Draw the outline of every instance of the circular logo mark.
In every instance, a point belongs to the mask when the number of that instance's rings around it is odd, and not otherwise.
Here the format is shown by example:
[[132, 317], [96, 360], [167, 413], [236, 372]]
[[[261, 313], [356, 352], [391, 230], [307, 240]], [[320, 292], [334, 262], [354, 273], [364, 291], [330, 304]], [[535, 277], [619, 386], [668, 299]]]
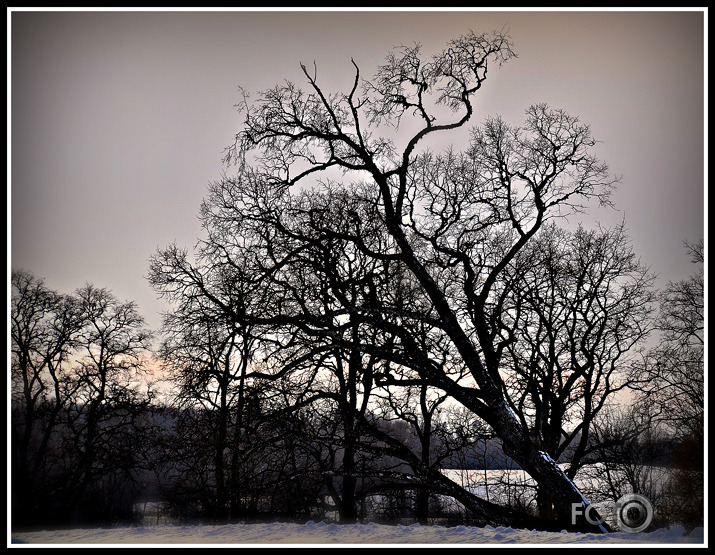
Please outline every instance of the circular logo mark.
[[647, 498], [637, 494], [628, 494], [621, 497], [616, 504], [616, 519], [618, 527], [625, 532], [636, 533], [645, 530], [651, 523], [653, 516], [653, 508]]

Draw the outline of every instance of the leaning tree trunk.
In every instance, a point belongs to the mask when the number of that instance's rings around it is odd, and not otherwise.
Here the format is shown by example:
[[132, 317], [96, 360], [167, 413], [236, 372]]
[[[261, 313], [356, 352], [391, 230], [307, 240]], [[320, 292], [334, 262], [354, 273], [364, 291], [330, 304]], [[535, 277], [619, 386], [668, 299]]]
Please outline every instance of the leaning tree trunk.
[[547, 453], [538, 449], [523, 432], [520, 423], [505, 403], [492, 405], [494, 416], [492, 423], [498, 436], [502, 439], [505, 453], [515, 460], [526, 472], [536, 480], [540, 491], [546, 494], [556, 510], [558, 520], [566, 526], [585, 531], [610, 532], [609, 528], [605, 523], [593, 524], [602, 520], [594, 509], [589, 509], [590, 523], [585, 516], [586, 508], [589, 503], [572, 481]]
[[[586, 518], [586, 507], [590, 504], [574, 484], [547, 453], [539, 449], [523, 430], [520, 422], [508, 406], [501, 389], [482, 362], [479, 354], [463, 329], [443, 292], [425, 267], [418, 260], [401, 226], [392, 224], [390, 230], [404, 256], [403, 260], [415, 276], [430, 299], [442, 322], [444, 328], [479, 387], [479, 396], [471, 395], [466, 389], [456, 386], [445, 376], [433, 371], [430, 376], [437, 387], [447, 387], [455, 398], [487, 422], [502, 441], [505, 453], [516, 461], [537, 483], [540, 489], [547, 493], [557, 512], [558, 520], [568, 527], [591, 532], [609, 532], [609, 527], [604, 524], [591, 524], [602, 520], [595, 510], [589, 509], [590, 522]], [[395, 222], [395, 212], [387, 214], [389, 223]]]

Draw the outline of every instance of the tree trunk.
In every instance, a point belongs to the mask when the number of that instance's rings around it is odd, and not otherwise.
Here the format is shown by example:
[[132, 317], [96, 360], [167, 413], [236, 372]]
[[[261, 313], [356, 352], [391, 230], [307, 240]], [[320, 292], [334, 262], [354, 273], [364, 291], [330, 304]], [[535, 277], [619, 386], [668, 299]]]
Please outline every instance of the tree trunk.
[[[505, 453], [511, 457], [536, 480], [540, 491], [553, 503], [557, 520], [566, 527], [586, 531], [608, 532], [610, 530], [606, 524], [594, 524], [586, 520], [585, 513], [589, 503], [574, 484], [547, 453], [536, 448], [522, 432], [520, 424], [505, 403], [500, 406], [494, 406], [494, 426], [499, 437], [503, 440]], [[602, 520], [595, 510], [589, 510], [590, 520], [596, 522]]]
[[[423, 417], [423, 428], [421, 434], [421, 461], [424, 468], [430, 468], [432, 427], [432, 420], [430, 411], [427, 402], [427, 385], [422, 385], [420, 391], [420, 400], [421, 410]], [[425, 525], [428, 523], [429, 513], [429, 501], [430, 497], [429, 492], [422, 490], [418, 490], [416, 496], [416, 516], [419, 524]]]
[[229, 516], [228, 511], [228, 502], [226, 482], [225, 453], [227, 441], [227, 434], [229, 414], [229, 409], [227, 401], [227, 397], [228, 379], [223, 379], [219, 385], [220, 391], [220, 405], [218, 413], [218, 418], [214, 458], [215, 474], [215, 489], [216, 487], [215, 507], [213, 517], [222, 522], [227, 521]]
[[354, 523], [357, 519], [355, 490], [357, 485], [357, 480], [354, 474], [355, 466], [355, 452], [353, 448], [346, 448], [344, 453], [343, 464], [343, 474], [341, 498], [339, 514], [341, 523]]

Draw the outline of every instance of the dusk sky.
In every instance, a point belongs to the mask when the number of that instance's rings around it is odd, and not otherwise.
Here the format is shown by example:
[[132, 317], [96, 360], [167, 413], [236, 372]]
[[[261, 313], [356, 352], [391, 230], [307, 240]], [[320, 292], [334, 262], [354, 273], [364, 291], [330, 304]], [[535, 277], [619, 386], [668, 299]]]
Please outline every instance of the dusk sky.
[[421, 43], [426, 56], [441, 50], [449, 40], [473, 30], [478, 33], [504, 28], [510, 32], [518, 56], [499, 69], [493, 68], [477, 100], [472, 124], [480, 124], [488, 116], [500, 115], [517, 126], [531, 104], [543, 102], [582, 118], [600, 142], [596, 152], [623, 181], [613, 198], [616, 209], [591, 212], [585, 221], [613, 225], [625, 219], [635, 250], [663, 281], [687, 278], [694, 270], [682, 246], [684, 240], [696, 241], [705, 236], [705, 53], [705, 11], [536, 11], [311, 11], [289, 12], [9, 11], [10, 63], [9, 225], [11, 236], [8, 269], [23, 269], [45, 279], [47, 286], [69, 294], [86, 283], [110, 289], [120, 300], [134, 300], [153, 330], [160, 326], [159, 311], [165, 308], [145, 279], [151, 254], [172, 242], [191, 249], [201, 235], [198, 212], [209, 183], [232, 171], [220, 159], [240, 125], [238, 86], [256, 93], [288, 79], [304, 87], [299, 62], [318, 65], [318, 83], [330, 91], [349, 90], [353, 77], [352, 57], [365, 77], [372, 74], [394, 45]]

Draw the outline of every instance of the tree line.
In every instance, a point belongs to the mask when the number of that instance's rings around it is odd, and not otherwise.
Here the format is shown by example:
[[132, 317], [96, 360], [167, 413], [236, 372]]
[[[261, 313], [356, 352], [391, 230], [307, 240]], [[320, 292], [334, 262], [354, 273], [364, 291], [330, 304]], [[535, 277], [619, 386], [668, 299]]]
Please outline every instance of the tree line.
[[[13, 418], [13, 507], [28, 522], [52, 504], [62, 516], [89, 510], [91, 495], [115, 494], [138, 499], [130, 484], [151, 484], [155, 494], [184, 516], [227, 521], [274, 515], [297, 519], [334, 514], [343, 523], [378, 515], [426, 522], [440, 512], [440, 499], [454, 499], [470, 522], [550, 529], [608, 530], [580, 518], [572, 522], [572, 506], [590, 503], [574, 482], [597, 463], [608, 467], [607, 494], [643, 487], [622, 465], [648, 466], [642, 447], [669, 445], [664, 456], [680, 470], [672, 477], [694, 486], [689, 525], [701, 518], [703, 415], [703, 274], [655, 292], [654, 277], [630, 248], [625, 225], [591, 229], [564, 225], [567, 217], [598, 203], [607, 205], [617, 180], [591, 152], [595, 142], [589, 127], [565, 112], [542, 104], [529, 107], [524, 125], [516, 127], [495, 116], [472, 130], [465, 148], [433, 152], [424, 145], [467, 124], [490, 65], [506, 63], [514, 55], [509, 35], [468, 33], [431, 58], [423, 57], [419, 45], [397, 49], [367, 81], [353, 61], [354, 86], [343, 94], [321, 89], [316, 70], [303, 67], [307, 90], [288, 82], [241, 102], [244, 124], [224, 158], [236, 171], [211, 185], [199, 212], [205, 234], [193, 252], [173, 244], [153, 254], [147, 280], [170, 304], [154, 354], [173, 386], [168, 403], [159, 406], [151, 389], [139, 389], [137, 378], [150, 337], [132, 303], [119, 303], [109, 292], [88, 286], [69, 297], [46, 290], [42, 281], [21, 272], [13, 273], [12, 330]], [[485, 453], [496, 442], [505, 457], [535, 480], [534, 507], [504, 503], [453, 481], [443, 470], [470, 453]], [[618, 413], [618, 401], [627, 391], [636, 398], [628, 415]], [[83, 297], [101, 297], [103, 310], [93, 313]], [[688, 246], [697, 262], [704, 262], [701, 243]], [[647, 348], [646, 339], [660, 333], [659, 348]], [[659, 429], [673, 441], [649, 437]]]

